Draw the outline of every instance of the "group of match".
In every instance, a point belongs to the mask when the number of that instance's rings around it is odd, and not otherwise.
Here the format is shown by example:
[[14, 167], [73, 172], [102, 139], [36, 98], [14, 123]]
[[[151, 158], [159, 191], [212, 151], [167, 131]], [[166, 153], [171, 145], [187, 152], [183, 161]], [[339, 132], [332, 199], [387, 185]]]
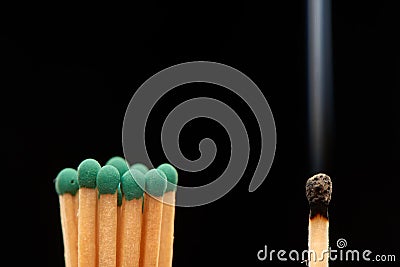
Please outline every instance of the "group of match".
[[172, 266], [176, 188], [178, 177], [176, 169], [171, 165], [166, 163], [149, 170], [145, 164], [137, 163], [130, 166], [124, 158], [117, 156], [108, 160], [102, 167], [96, 159], [87, 159], [81, 162], [77, 168], [66, 168], [60, 171], [55, 180], [55, 186], [59, 199], [65, 263], [66, 267], [138, 267], [163, 267]]

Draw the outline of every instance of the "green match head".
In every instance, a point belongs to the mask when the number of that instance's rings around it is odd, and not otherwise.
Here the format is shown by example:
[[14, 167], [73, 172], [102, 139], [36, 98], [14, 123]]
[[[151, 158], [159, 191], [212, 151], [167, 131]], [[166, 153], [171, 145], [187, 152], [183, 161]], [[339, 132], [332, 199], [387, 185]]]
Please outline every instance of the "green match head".
[[57, 176], [55, 182], [55, 187], [57, 194], [62, 195], [66, 193], [68, 193], [72, 195], [75, 195], [79, 188], [77, 176], [77, 171], [74, 169], [70, 168], [66, 168], [62, 170], [61, 170]]
[[162, 171], [165, 175], [167, 178], [168, 183], [167, 184], [166, 192], [175, 191], [176, 191], [176, 187], [178, 180], [178, 174], [176, 169], [171, 165], [167, 163], [164, 163], [157, 167], [157, 169]]
[[167, 178], [163, 171], [156, 169], [150, 169], [145, 175], [145, 188], [147, 193], [153, 196], [157, 197], [161, 196], [165, 193], [167, 185]]
[[129, 168], [129, 166], [127, 162], [124, 158], [117, 156], [110, 158], [106, 163], [105, 165], [111, 165], [117, 168], [119, 172], [120, 176], [122, 176]]
[[96, 182], [97, 174], [102, 166], [94, 159], [86, 159], [80, 163], [77, 170], [79, 187], [82, 188], [82, 187], [89, 188], [95, 188], [96, 186]]
[[130, 170], [126, 171], [124, 175], [121, 178], [121, 189], [125, 197], [125, 199], [129, 201], [133, 199], [138, 199], [142, 197], [143, 195], [145, 184], [145, 175], [140, 171], [136, 169], [131, 168]]
[[97, 181], [96, 179], [98, 191], [100, 195], [105, 194], [113, 194], [117, 192], [118, 186], [120, 182], [120, 176], [119, 172], [117, 168], [111, 165], [104, 165], [99, 171], [97, 175]]
[[130, 168], [131, 169], [136, 169], [140, 171], [144, 174], [146, 174], [147, 173], [149, 169], [148, 168], [145, 164], [141, 163], [137, 163], [133, 164]]
[[120, 206], [122, 205], [122, 193], [120, 185], [122, 184], [119, 183], [117, 190], [117, 205]]

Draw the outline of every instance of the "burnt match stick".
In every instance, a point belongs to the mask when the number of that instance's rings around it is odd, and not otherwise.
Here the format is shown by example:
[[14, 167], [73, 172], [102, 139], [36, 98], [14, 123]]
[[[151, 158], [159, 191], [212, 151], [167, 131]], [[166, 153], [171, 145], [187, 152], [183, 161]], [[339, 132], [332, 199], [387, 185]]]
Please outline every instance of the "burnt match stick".
[[324, 173], [319, 173], [308, 179], [306, 183], [306, 196], [308, 200], [310, 208], [309, 219], [309, 230], [308, 241], [309, 259], [308, 259], [310, 267], [328, 267], [329, 253], [329, 229], [328, 206], [331, 199], [332, 187], [332, 183], [330, 177]]

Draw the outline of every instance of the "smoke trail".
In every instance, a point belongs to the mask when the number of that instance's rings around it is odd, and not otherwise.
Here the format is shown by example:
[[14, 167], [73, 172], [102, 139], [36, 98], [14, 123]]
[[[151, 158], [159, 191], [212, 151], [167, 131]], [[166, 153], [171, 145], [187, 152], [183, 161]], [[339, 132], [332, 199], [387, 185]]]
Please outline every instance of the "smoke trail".
[[311, 168], [314, 173], [326, 168], [327, 162], [327, 157], [329, 153], [332, 131], [332, 117], [333, 99], [331, 51], [331, 7], [330, 0], [308, 0], [307, 28], [308, 32], [308, 95], [309, 137], [309, 144], [311, 160]]

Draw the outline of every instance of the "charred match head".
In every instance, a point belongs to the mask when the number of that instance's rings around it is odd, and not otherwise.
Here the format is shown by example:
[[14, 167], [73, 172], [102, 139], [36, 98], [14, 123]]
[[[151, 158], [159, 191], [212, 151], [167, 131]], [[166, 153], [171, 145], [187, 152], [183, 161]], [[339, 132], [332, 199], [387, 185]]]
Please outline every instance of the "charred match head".
[[307, 180], [306, 185], [306, 196], [308, 200], [310, 207], [310, 218], [314, 217], [318, 214], [324, 217], [328, 218], [328, 206], [331, 199], [332, 187], [332, 183], [330, 178], [327, 174], [320, 173], [313, 176]]

